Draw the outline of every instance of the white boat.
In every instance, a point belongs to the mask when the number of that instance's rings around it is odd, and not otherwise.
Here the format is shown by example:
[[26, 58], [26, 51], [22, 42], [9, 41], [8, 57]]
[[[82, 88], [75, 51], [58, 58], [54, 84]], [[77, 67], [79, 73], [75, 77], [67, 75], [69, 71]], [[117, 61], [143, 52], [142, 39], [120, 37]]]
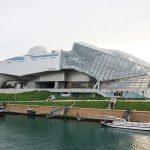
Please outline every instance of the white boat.
[[124, 120], [126, 119], [120, 118], [115, 118], [112, 123], [107, 123], [103, 121], [101, 123], [102, 125], [115, 128], [129, 129], [140, 130], [146, 131], [150, 131], [150, 123], [146, 123], [136, 122], [131, 122]]
[[0, 106], [0, 116], [5, 116], [5, 108]]

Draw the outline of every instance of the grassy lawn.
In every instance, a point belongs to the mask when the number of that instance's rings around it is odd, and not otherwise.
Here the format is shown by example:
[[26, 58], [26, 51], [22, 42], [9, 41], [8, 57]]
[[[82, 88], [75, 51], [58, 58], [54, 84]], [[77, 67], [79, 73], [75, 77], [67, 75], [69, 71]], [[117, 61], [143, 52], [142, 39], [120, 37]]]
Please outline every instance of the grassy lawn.
[[35, 105], [48, 106], [63, 106], [68, 107], [74, 103], [72, 102], [12, 102], [8, 104], [18, 104], [31, 105]]
[[[70, 96], [64, 97], [59, 95], [61, 94], [54, 94], [48, 91], [38, 91], [40, 90], [36, 91], [25, 92], [21, 93], [13, 94], [0, 93], [0, 101], [33, 101], [37, 100], [37, 101], [41, 100], [45, 100], [51, 95], [55, 95], [57, 101], [58, 100], [110, 100], [110, 98], [105, 97], [97, 95], [96, 96], [95, 98], [88, 95], [76, 96]], [[120, 100], [125, 100], [127, 99], [120, 98]], [[133, 101], [135, 100], [139, 100], [137, 99], [132, 99]], [[138, 99], [141, 100], [145, 100], [143, 99]]]
[[48, 91], [30, 91], [32, 92], [27, 92], [14, 94], [10, 94], [0, 93], [0, 101], [16, 101], [14, 100], [19, 101], [27, 101], [42, 100], [46, 100], [51, 93]]
[[75, 103], [74, 107], [78, 107], [87, 108], [95, 108], [106, 109], [108, 105], [109, 102], [107, 101], [97, 101], [99, 102], [95, 101], [97, 102], [92, 101], [94, 102], [90, 101], [86, 101], [82, 102], [75, 102]]
[[[29, 92], [26, 92], [22, 93], [12, 94], [0, 93], [0, 101], [28, 101], [41, 100], [45, 100], [51, 95], [53, 95], [53, 93], [52, 93], [48, 91], [33, 91]], [[92, 100], [99, 99], [97, 100], [104, 99], [102, 100], [107, 99], [101, 96], [98, 96], [95, 98], [88, 96], [83, 96], [75, 97], [71, 96], [63, 97], [57, 94], [55, 95], [54, 93], [55, 96], [57, 101], [58, 100], [86, 100], [90, 99], [90, 100], [94, 99]]]
[[95, 97], [85, 96], [77, 96], [79, 97], [71, 96], [67, 96], [65, 97], [64, 95], [64, 97], [57, 95], [56, 94], [56, 99], [59, 100], [103, 100], [108, 99], [108, 98], [100, 96]]
[[[105, 103], [105, 101], [95, 102], [82, 101], [82, 102], [77, 101], [76, 103], [75, 101], [75, 105], [72, 106], [74, 107], [89, 108], [99, 108], [103, 109], [107, 108], [108, 104], [107, 100]], [[20, 104], [31, 105], [35, 105], [50, 106], [64, 106], [68, 107], [72, 105], [74, 102], [12, 102], [9, 104]]]
[[116, 103], [115, 108], [115, 109], [119, 109], [123, 110], [127, 109], [134, 110], [138, 110], [145, 111], [143, 110], [147, 111], [150, 111], [150, 102], [136, 102], [132, 101], [134, 102], [129, 101], [131, 102], [127, 101], [122, 101], [124, 102], [120, 101]]
[[[117, 102], [114, 109], [123, 110], [131, 109], [132, 110], [150, 111], [150, 102], [130, 102], [121, 101]], [[90, 101], [81, 101], [83, 102], [76, 101], [75, 103], [76, 104], [72, 106], [74, 107], [89, 108], [93, 108], [106, 109], [108, 105], [108, 101], [95, 101], [97, 102], [93, 101], [94, 102]], [[16, 105], [16, 103], [18, 104], [35, 105], [53, 106], [64, 106], [68, 107], [72, 105], [73, 103], [74, 102], [23, 102], [19, 103], [15, 102]], [[14, 105], [14, 102], [13, 103]]]
[[[17, 93], [16, 95], [14, 94], [5, 94], [0, 93], [0, 101], [14, 101], [14, 102], [10, 102], [12, 103], [23, 104], [32, 105], [36, 105], [53, 106], [64, 106], [68, 107], [74, 103], [72, 102], [66, 102], [68, 101], [62, 102], [42, 102], [42, 100], [46, 100], [48, 97], [49, 96], [53, 94], [48, 91], [30, 91], [32, 92]], [[75, 103], [76, 104], [72, 106], [74, 107], [89, 108], [93, 108], [106, 109], [108, 106], [108, 101], [78, 101], [78, 99], [84, 100], [89, 99], [91, 100], [91, 98], [87, 97], [63, 97], [56, 95], [56, 99], [67, 100], [76, 100]], [[138, 102], [133, 100], [132, 103], [130, 100], [130, 102], [126, 100], [121, 100], [123, 101], [117, 101], [117, 102], [114, 109], [123, 110], [129, 109], [133, 110], [150, 111], [150, 102]], [[102, 98], [103, 97], [99, 97], [99, 100], [101, 100]], [[41, 102], [33, 102], [36, 101], [40, 101], [41, 99]], [[17, 101], [25, 101], [23, 102], [19, 102], [19, 103]], [[24, 102], [26, 101], [32, 101], [30, 102]], [[15, 97], [16, 97], [16, 101], [15, 101]], [[96, 99], [98, 98], [94, 98], [92, 99]], [[104, 97], [103, 99], [104, 100]]]

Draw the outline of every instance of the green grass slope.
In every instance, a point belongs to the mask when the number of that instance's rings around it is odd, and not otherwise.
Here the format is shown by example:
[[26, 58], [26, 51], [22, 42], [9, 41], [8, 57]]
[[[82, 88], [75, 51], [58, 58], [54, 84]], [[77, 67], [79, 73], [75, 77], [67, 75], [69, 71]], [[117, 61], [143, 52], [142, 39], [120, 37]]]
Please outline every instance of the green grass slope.
[[32, 92], [27, 92], [14, 94], [10, 94], [0, 93], [0, 101], [27, 101], [42, 100], [46, 100], [49, 95], [50, 95], [52, 94], [48, 91], [30, 91]]

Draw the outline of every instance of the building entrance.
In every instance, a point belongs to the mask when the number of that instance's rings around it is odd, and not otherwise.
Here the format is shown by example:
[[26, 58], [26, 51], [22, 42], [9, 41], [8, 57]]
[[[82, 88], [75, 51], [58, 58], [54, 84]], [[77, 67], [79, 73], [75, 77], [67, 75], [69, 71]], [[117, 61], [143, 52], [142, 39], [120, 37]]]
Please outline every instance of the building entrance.
[[39, 88], [54, 88], [55, 82], [38, 82], [36, 83]]

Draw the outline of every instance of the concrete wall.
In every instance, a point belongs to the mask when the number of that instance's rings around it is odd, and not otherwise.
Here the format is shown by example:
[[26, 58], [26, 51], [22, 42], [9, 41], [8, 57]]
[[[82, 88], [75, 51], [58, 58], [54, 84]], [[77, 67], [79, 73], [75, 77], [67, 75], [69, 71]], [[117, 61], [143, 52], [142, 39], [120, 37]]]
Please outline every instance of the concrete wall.
[[[67, 71], [63, 72], [64, 71], [54, 72], [50, 72], [46, 74], [42, 75], [40, 75], [34, 79], [29, 81], [28, 84], [28, 88], [40, 88], [38, 83], [36, 85], [36, 82], [49, 82], [56, 81], [56, 82], [63, 81], [78, 82], [82, 81], [82, 82], [87, 82], [89, 81], [89, 76], [86, 75], [82, 73], [72, 70], [71, 71]], [[85, 85], [84, 84], [84, 83], [83, 84], [83, 87], [87, 86]]]
[[65, 80], [65, 76], [63, 71], [58, 71], [60, 72], [48, 72], [50, 73], [40, 75], [32, 80], [28, 81], [28, 88], [40, 88], [39, 84], [36, 84], [36, 82], [47, 82], [60, 81], [64, 81]]
[[[82, 117], [87, 117], [100, 118], [104, 116], [111, 116], [118, 117], [122, 117], [124, 112], [123, 110], [118, 110], [102, 109], [83, 108], [70, 108], [67, 114], [67, 116], [69, 116], [76, 117], [77, 113]], [[37, 114], [45, 114], [51, 111], [53, 107], [49, 106], [36, 106], [26, 105], [22, 105], [10, 104], [12, 105], [7, 105], [6, 110], [6, 111], [11, 112], [26, 113], [27, 111], [27, 109], [32, 109], [36, 110]], [[132, 112], [131, 117], [131, 121], [146, 122], [150, 122], [150, 111], [134, 111], [136, 112]]]
[[19, 93], [33, 91], [38, 90], [39, 91], [46, 90], [52, 92], [59, 92], [57, 93], [61, 92], [60, 93], [64, 92], [79, 93], [96, 93], [100, 94], [100, 90], [99, 92], [97, 89], [86, 89], [80, 88], [72, 89], [74, 88], [68, 89], [63, 88], [65, 89], [53, 89], [47, 88], [43, 89], [45, 88], [41, 89], [35, 88], [27, 89], [29, 88], [25, 88], [23, 89], [0, 89], [0, 93]]
[[150, 98], [150, 88], [146, 88], [148, 89], [144, 92], [144, 95], [145, 97]]
[[28, 84], [27, 88], [31, 89], [38, 88], [40, 87], [35, 83], [37, 79], [38, 78], [31, 80], [28, 82], [26, 83]]
[[71, 71], [66, 71], [65, 74], [65, 80], [68, 81], [74, 81], [72, 82], [78, 81], [76, 82], [83, 81], [89, 81], [89, 76], [80, 72], [78, 72], [74, 70], [69, 70]]
[[12, 60], [14, 59], [5, 60], [0, 62], [0, 73], [9, 74], [13, 75], [20, 76], [31, 74], [37, 73], [41, 72], [50, 71], [60, 70], [60, 58], [61, 52], [58, 52], [54, 53], [48, 53], [44, 55], [49, 55], [46, 57], [41, 57], [31, 56], [26, 55], [24, 56], [19, 56], [24, 60]]
[[150, 111], [145, 112], [147, 111], [134, 111], [136, 112], [132, 113], [131, 118], [132, 121], [136, 121], [145, 122], [150, 122]]
[[39, 81], [64, 81], [65, 76], [64, 78], [64, 72], [60, 71], [58, 72], [51, 72], [47, 74], [43, 75], [42, 74], [39, 78]]
[[44, 106], [39, 106], [25, 105], [20, 105], [14, 104], [16, 105], [10, 104], [12, 105], [7, 105], [6, 107], [6, 111], [10, 112], [21, 113], [27, 113], [27, 109], [32, 109], [36, 110], [37, 114], [45, 114], [49, 112], [49, 110], [50, 110], [54, 107]]

